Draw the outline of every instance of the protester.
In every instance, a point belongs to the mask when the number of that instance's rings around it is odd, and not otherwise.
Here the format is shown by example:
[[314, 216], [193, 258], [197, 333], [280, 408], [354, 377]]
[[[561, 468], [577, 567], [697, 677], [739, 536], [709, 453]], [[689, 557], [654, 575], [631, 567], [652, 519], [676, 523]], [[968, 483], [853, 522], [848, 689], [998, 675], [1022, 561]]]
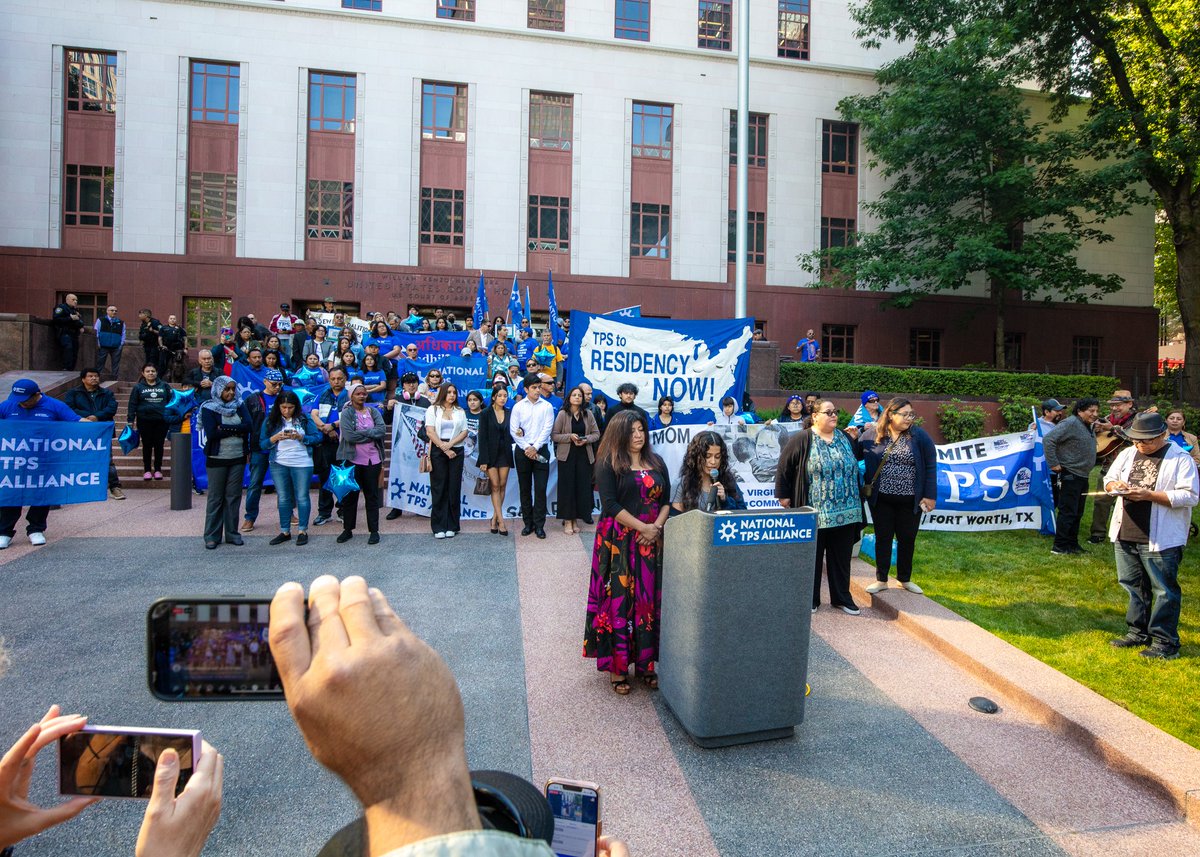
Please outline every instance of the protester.
[[158, 376], [158, 366], [148, 361], [141, 369], [142, 378], [132, 389], [128, 404], [127, 423], [139, 431], [145, 481], [163, 479], [162, 471], [165, 442], [169, 426], [165, 414], [165, 409], [172, 397], [171, 387]]
[[633, 665], [648, 688], [658, 687], [655, 665], [657, 659], [662, 577], [662, 529], [670, 510], [671, 483], [664, 461], [650, 448], [647, 421], [631, 409], [611, 416], [597, 454], [596, 483], [600, 495], [601, 517], [596, 530], [585, 625], [584, 658], [596, 658], [598, 671], [608, 672], [614, 692], [622, 696], [631, 692], [627, 674]]
[[386, 373], [380, 365], [380, 357], [376, 354], [366, 354], [363, 359], [362, 367], [363, 373], [363, 383], [368, 393], [368, 402], [377, 407], [382, 407], [386, 399], [387, 383]]
[[806, 411], [803, 397], [796, 395], [790, 395], [786, 401], [781, 414], [775, 422], [783, 424], [798, 424], [789, 426], [789, 430], [810, 427], [811, 421]]
[[[1099, 544], [1107, 538], [1107, 531], [1115, 500], [1103, 490], [1105, 475], [1121, 450], [1128, 447], [1120, 443], [1112, 443], [1106, 452], [1098, 453], [1096, 463], [1099, 467], [1095, 485], [1098, 494], [1094, 500], [1090, 530], [1088, 541], [1092, 544]], [[1104, 419], [1097, 419], [1095, 424], [1097, 437], [1101, 437], [1106, 433], [1129, 426], [1137, 413], [1130, 390], [1120, 389], [1115, 391], [1107, 403], [1110, 407], [1110, 415]]]
[[290, 347], [285, 348], [282, 340], [277, 334], [270, 334], [264, 342], [264, 363], [266, 360], [267, 356], [273, 353], [276, 357], [278, 362], [274, 368], [280, 368], [285, 374], [289, 372], [294, 368], [287, 358], [290, 351]]
[[646, 411], [636, 404], [636, 398], [639, 391], [636, 385], [626, 382], [619, 385], [616, 391], [620, 400], [606, 412], [606, 424], [619, 413], [629, 410], [636, 412], [648, 427], [650, 419]]
[[227, 327], [220, 330], [220, 344], [212, 350], [215, 368], [223, 374], [227, 374], [227, 370], [231, 370], [233, 364], [238, 361], [239, 356], [235, 346], [233, 329]]
[[590, 524], [593, 505], [593, 474], [594, 456], [592, 445], [600, 439], [600, 431], [590, 410], [586, 407], [584, 394], [578, 386], [567, 393], [565, 404], [556, 416], [551, 435], [558, 463], [557, 518], [562, 521], [565, 534], [578, 534], [577, 518]]
[[819, 360], [821, 351], [820, 343], [814, 336], [814, 329], [809, 329], [804, 337], [798, 341], [795, 350], [799, 355], [801, 362], [814, 362]]
[[430, 523], [435, 539], [453, 538], [460, 531], [461, 493], [464, 456], [464, 442], [468, 433], [465, 412], [458, 402], [458, 394], [456, 386], [447, 382], [441, 386], [433, 404], [426, 410], [425, 423], [429, 444], [430, 468], [431, 510]]
[[237, 362], [248, 363], [251, 351], [258, 350], [261, 359], [262, 342], [254, 337], [254, 332], [252, 327], [239, 327], [235, 339], [235, 350]]
[[518, 365], [516, 359], [508, 354], [507, 346], [503, 340], [497, 339], [492, 346], [492, 355], [489, 361], [488, 368], [488, 372], [489, 376], [493, 376], [498, 372], [508, 373], [511, 366]]
[[[100, 385], [100, 375], [98, 369], [86, 368], [80, 374], [81, 385], [69, 391], [64, 397], [64, 402], [82, 421], [99, 422], [113, 422], [118, 406], [115, 396]], [[111, 442], [108, 469], [108, 492], [110, 499], [123, 500], [126, 496], [121, 488], [118, 474], [113, 458]]]
[[74, 371], [78, 353], [80, 333], [84, 325], [78, 309], [78, 297], [74, 294], [67, 294], [63, 302], [55, 306], [52, 315], [51, 322], [58, 348], [60, 367], [63, 371]]
[[539, 539], [546, 539], [544, 528], [547, 509], [546, 491], [548, 478], [549, 444], [555, 415], [552, 406], [541, 398], [541, 381], [535, 374], [525, 376], [526, 396], [513, 407], [510, 423], [510, 432], [515, 444], [514, 454], [520, 492], [520, 510], [524, 525], [520, 535], [527, 536], [534, 532]]
[[[0, 406], [0, 419], [31, 421], [62, 421], [73, 422], [82, 421], [78, 415], [64, 403], [42, 394], [36, 382], [30, 379], [20, 379], [12, 385], [9, 396]], [[27, 535], [32, 546], [46, 545], [45, 533], [50, 506], [29, 506], [25, 516]], [[8, 548], [15, 534], [15, 525], [22, 515], [23, 507], [17, 506], [0, 507], [0, 550]]]
[[478, 437], [479, 424], [482, 416], [485, 405], [483, 395], [477, 390], [472, 390], [467, 393], [466, 398], [467, 405], [466, 414], [466, 419], [469, 432], [474, 433]]
[[1179, 410], [1173, 410], [1166, 416], [1166, 422], [1168, 429], [1168, 440], [1178, 446], [1190, 455], [1196, 463], [1200, 466], [1200, 451], [1196, 435], [1184, 430], [1186, 423], [1185, 414]]
[[327, 339], [327, 328], [323, 325], [318, 324], [315, 328], [311, 339], [305, 342], [302, 354], [306, 358], [310, 355], [316, 354], [320, 363], [329, 363], [335, 348], [335, 344]]
[[331, 466], [336, 461], [339, 444], [338, 428], [341, 412], [348, 402], [346, 390], [347, 377], [344, 368], [335, 368], [328, 372], [329, 389], [322, 392], [309, 412], [310, 419], [322, 435], [321, 443], [313, 447], [314, 472], [319, 484], [317, 517], [313, 521], [313, 526], [320, 526], [332, 519], [336, 497], [326, 488]]
[[849, 425], [860, 429], [868, 425], [876, 423], [879, 418], [881, 409], [878, 394], [871, 390], [862, 392], [860, 407], [851, 418]]
[[704, 431], [692, 438], [685, 452], [681, 472], [673, 484], [671, 499], [672, 507], [679, 512], [684, 512], [699, 509], [706, 511], [726, 510], [730, 511], [746, 509], [746, 505], [739, 489], [736, 475], [729, 466], [728, 449], [722, 436], [718, 432]]
[[[223, 785], [223, 757], [206, 741], [202, 741], [201, 752], [191, 776], [179, 795], [175, 795], [179, 774], [179, 758], [175, 750], [168, 748], [158, 758], [150, 798], [147, 802], [135, 850], [135, 857], [198, 857], [209, 834], [219, 818]], [[92, 797], [76, 797], [44, 809], [29, 801], [31, 776], [37, 755], [45, 747], [56, 744], [61, 737], [79, 731], [87, 724], [87, 717], [80, 715], [62, 715], [58, 705], [53, 705], [38, 723], [33, 724], [0, 759], [0, 850], [7, 855], [16, 843], [73, 818], [100, 799]]]
[[710, 422], [709, 425], [730, 426], [745, 426], [745, 419], [736, 413], [737, 403], [735, 399], [730, 396], [726, 396], [721, 401], [721, 413], [716, 415], [715, 420]]
[[213, 353], [207, 349], [201, 349], [197, 356], [198, 365], [188, 370], [182, 382], [193, 389], [197, 403], [201, 404], [211, 396], [212, 381], [223, 374], [216, 366]]
[[858, 448], [865, 461], [865, 482], [872, 487], [868, 500], [876, 538], [876, 582], [867, 587], [868, 592], [875, 593], [887, 589], [891, 563], [891, 545], [894, 537], [897, 543], [896, 577], [901, 586], [908, 591], [920, 594], [923, 590], [911, 580], [913, 555], [922, 514], [934, 510], [937, 501], [936, 448], [930, 436], [920, 427], [913, 424], [915, 414], [910, 400], [899, 397], [891, 399], [874, 425], [866, 427], [858, 438]]
[[292, 380], [293, 386], [298, 387], [313, 388], [322, 387], [328, 383], [328, 374], [325, 369], [321, 367], [318, 355], [311, 352], [305, 359], [303, 365], [293, 375]]
[[[817, 526], [812, 608], [815, 613], [821, 602], [822, 568], [826, 574], [831, 605], [850, 615], [861, 614], [850, 592], [850, 569], [853, 547], [858, 540], [864, 525], [858, 458], [850, 438], [837, 427], [838, 411], [833, 402], [826, 399], [816, 405], [811, 428], [791, 434], [780, 456], [775, 479], [775, 496], [780, 505], [786, 508], [812, 507], [816, 510]], [[890, 533], [886, 545], [892, 543]]]
[[284, 302], [279, 305], [280, 312], [273, 316], [268, 325], [269, 332], [278, 336], [283, 351], [290, 360], [293, 350], [293, 336], [298, 329], [302, 329], [301, 320], [290, 312], [290, 303]]
[[509, 396], [507, 387], [499, 383], [493, 387], [490, 407], [484, 412], [480, 419], [477, 447], [477, 464], [488, 476], [491, 490], [490, 494], [494, 513], [490, 530], [493, 534], [508, 535], [505, 523], [503, 506], [509, 472], [514, 463], [513, 448], [513, 439], [510, 433], [508, 421], [510, 417], [505, 407]]
[[379, 320], [371, 324], [369, 336], [365, 338], [363, 343], [364, 347], [374, 344], [378, 345], [380, 356], [389, 359], [395, 359], [400, 356], [400, 346], [398, 341], [393, 335], [386, 321]]
[[662, 396], [658, 401], [656, 415], [650, 420], [649, 427], [651, 431], [662, 429], [672, 424], [674, 420], [673, 413], [675, 401], [672, 396]]
[[1043, 438], [1043, 450], [1049, 470], [1058, 475], [1059, 488], [1054, 541], [1051, 553], [1061, 555], [1085, 554], [1078, 540], [1080, 525], [1085, 505], [1084, 495], [1087, 489], [1090, 472], [1096, 461], [1096, 442], [1094, 434], [1094, 425], [1098, 418], [1099, 402], [1094, 398], [1083, 398], [1075, 402], [1072, 416], [1065, 419]]
[[227, 376], [220, 376], [214, 380], [211, 397], [200, 406], [199, 416], [205, 439], [204, 452], [208, 483], [204, 537], [206, 549], [214, 549], [223, 541], [238, 546], [245, 544], [238, 532], [238, 525], [246, 460], [250, 454], [250, 437], [252, 422], [250, 411], [238, 398], [237, 383]]
[[280, 523], [280, 533], [269, 542], [273, 546], [291, 540], [292, 510], [296, 511], [298, 526], [297, 545], [302, 546], [308, 543], [307, 530], [311, 512], [310, 485], [314, 469], [312, 448], [322, 442], [323, 434], [303, 411], [299, 399], [291, 390], [280, 393], [262, 425], [259, 443], [260, 448], [268, 451], [270, 470], [277, 494], [277, 501]]
[[431, 368], [427, 371], [425, 381], [419, 386], [418, 390], [419, 394], [431, 400], [436, 399], [444, 379], [442, 371], [436, 368]]
[[551, 376], [556, 376], [558, 364], [565, 359], [558, 347], [554, 344], [551, 332], [547, 329], [542, 332], [539, 343], [533, 353], [539, 364], [545, 368]]
[[106, 314], [96, 319], [94, 326], [97, 343], [97, 370], [102, 373], [107, 359], [114, 379], [119, 378], [120, 364], [126, 337], [126, 323], [118, 317], [117, 306], [109, 305], [106, 310]]
[[1041, 402], [1041, 416], [1037, 418], [1036, 422], [1031, 422], [1027, 427], [1027, 431], [1033, 431], [1036, 425], [1040, 424], [1042, 436], [1049, 434], [1063, 418], [1066, 407], [1055, 399], [1051, 398]]
[[1178, 659], [1180, 646], [1179, 623], [1181, 596], [1178, 574], [1189, 532], [1192, 510], [1200, 498], [1200, 480], [1194, 460], [1176, 444], [1167, 441], [1168, 425], [1157, 412], [1136, 415], [1124, 433], [1134, 445], [1120, 452], [1104, 477], [1104, 490], [1119, 497], [1109, 528], [1109, 537], [1114, 544], [1118, 581], [1128, 594], [1127, 634], [1111, 642], [1117, 648], [1142, 647], [1142, 657], [1164, 660]]
[[342, 502], [343, 530], [336, 539], [341, 544], [351, 539], [357, 522], [358, 500], [360, 492], [364, 498], [369, 535], [368, 544], [379, 544], [379, 510], [381, 503], [379, 481], [384, 451], [383, 445], [386, 432], [380, 410], [366, 406], [367, 391], [363, 384], [355, 382], [348, 389], [349, 401], [341, 411], [339, 426], [340, 441], [337, 456], [344, 466], [353, 465], [355, 480], [360, 488], [345, 495]]

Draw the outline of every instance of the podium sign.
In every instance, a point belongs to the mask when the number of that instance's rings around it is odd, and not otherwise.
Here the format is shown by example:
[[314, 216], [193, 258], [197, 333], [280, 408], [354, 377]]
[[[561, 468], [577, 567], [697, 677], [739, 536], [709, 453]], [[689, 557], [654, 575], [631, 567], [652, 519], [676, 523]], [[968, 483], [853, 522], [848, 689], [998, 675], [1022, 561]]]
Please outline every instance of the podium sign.
[[804, 715], [815, 555], [816, 513], [804, 508], [784, 510], [709, 513], [696, 510], [668, 519], [665, 530], [663, 586], [658, 673], [661, 696], [693, 741], [703, 747], [716, 747], [791, 736]]

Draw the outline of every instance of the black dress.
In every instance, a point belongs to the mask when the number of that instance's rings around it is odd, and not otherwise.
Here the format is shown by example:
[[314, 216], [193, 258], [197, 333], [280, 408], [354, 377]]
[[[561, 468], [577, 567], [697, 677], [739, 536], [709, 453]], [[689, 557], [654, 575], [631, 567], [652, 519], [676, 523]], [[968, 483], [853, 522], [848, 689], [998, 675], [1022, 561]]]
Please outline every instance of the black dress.
[[[593, 466], [589, 458], [588, 446], [579, 446], [571, 444], [566, 459], [558, 462], [557, 519], [567, 521], [591, 516], [593, 507], [592, 483], [593, 479]], [[588, 434], [582, 414], [571, 418], [570, 432], [583, 438]]]
[[487, 467], [495, 467], [512, 468], [514, 464], [513, 453], [513, 442], [510, 434], [509, 423], [511, 412], [504, 412], [503, 422], [498, 422], [494, 408], [488, 407], [480, 414], [477, 441], [477, 462], [480, 468]]

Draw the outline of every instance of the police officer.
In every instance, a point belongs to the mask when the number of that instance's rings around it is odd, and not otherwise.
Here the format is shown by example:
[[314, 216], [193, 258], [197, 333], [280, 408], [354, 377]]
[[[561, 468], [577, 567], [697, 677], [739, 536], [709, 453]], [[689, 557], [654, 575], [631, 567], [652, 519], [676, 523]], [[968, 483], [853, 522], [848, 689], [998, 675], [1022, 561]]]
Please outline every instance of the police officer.
[[156, 367], [161, 369], [161, 339], [160, 334], [162, 327], [161, 322], [152, 316], [151, 309], [141, 309], [137, 315], [140, 321], [139, 338], [143, 346], [146, 363], [152, 363]]
[[79, 344], [80, 332], [84, 325], [78, 311], [78, 297], [74, 294], [67, 294], [63, 302], [55, 306], [52, 316], [52, 324], [59, 352], [61, 368], [65, 371], [75, 371]]

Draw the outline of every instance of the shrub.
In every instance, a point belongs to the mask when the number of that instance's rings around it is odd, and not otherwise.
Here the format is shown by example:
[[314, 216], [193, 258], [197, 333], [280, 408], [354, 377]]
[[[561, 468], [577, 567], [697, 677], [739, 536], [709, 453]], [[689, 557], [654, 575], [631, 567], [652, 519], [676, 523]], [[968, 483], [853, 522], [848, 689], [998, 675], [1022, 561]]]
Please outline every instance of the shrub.
[[764, 423], [770, 420], [778, 419], [781, 413], [781, 409], [763, 408], [756, 411], [759, 421]]
[[786, 390], [814, 390], [856, 393], [869, 389], [880, 392], [883, 399], [896, 395], [926, 395], [952, 397], [1006, 398], [1031, 397], [1039, 402], [1051, 397], [1066, 398], [1095, 397], [1105, 401], [1120, 384], [1115, 378], [1106, 376], [1033, 374], [984, 371], [895, 368], [855, 364], [787, 362], [780, 365], [780, 387]]
[[980, 406], [966, 405], [958, 399], [953, 399], [939, 406], [938, 411], [941, 432], [946, 443], [954, 443], [980, 437], [982, 433], [986, 413]]
[[1002, 398], [999, 402], [1000, 415], [1004, 424], [1003, 433], [1024, 432], [1033, 419], [1032, 415], [1035, 411], [1040, 417], [1041, 400], [1028, 396], [1017, 396], [1010, 398]]

